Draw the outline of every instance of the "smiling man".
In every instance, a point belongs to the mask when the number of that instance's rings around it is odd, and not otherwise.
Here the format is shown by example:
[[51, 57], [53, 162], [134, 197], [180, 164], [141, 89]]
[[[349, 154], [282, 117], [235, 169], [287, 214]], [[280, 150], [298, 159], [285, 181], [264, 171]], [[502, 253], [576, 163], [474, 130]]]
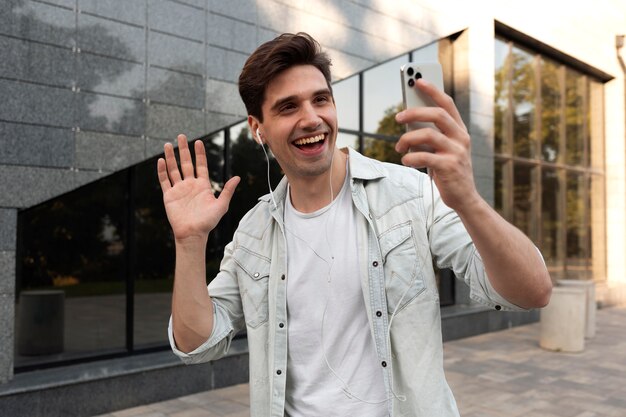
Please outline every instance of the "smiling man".
[[[248, 59], [240, 75], [239, 90], [248, 112], [248, 124], [257, 143], [270, 148], [286, 176], [244, 217], [225, 251], [219, 273], [206, 288], [205, 253], [208, 236], [226, 212], [239, 178], [229, 179], [218, 199], [212, 194], [203, 142], [195, 141], [196, 164], [194, 168], [185, 136], [179, 135], [180, 170], [171, 144], [165, 145], [165, 158], [158, 161], [158, 173], [168, 217], [176, 242], [176, 267], [169, 335], [173, 351], [186, 363], [199, 363], [224, 356], [235, 333], [246, 328], [249, 348], [251, 416], [459, 416], [443, 372], [443, 352], [438, 295], [433, 265], [450, 268], [469, 285], [471, 298], [497, 310], [520, 310], [544, 306], [550, 298], [551, 282], [540, 254], [524, 235], [497, 215], [476, 191], [472, 173], [469, 135], [451, 98], [424, 81], [415, 84], [440, 107], [405, 110], [395, 117], [401, 123], [420, 121], [433, 122], [438, 129], [425, 128], [403, 134], [396, 146], [406, 167], [373, 161], [354, 151], [336, 148], [337, 115], [331, 87], [330, 61], [309, 34], [285, 34], [260, 46]], [[431, 145], [435, 153], [405, 152], [421, 144]], [[429, 166], [432, 179], [409, 166]]]

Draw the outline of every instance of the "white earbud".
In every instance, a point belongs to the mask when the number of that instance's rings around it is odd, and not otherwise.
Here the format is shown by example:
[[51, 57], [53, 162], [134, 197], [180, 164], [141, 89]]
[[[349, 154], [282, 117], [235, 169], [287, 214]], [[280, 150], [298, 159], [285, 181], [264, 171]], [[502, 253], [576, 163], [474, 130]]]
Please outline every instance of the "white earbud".
[[263, 145], [263, 140], [261, 139], [260, 130], [258, 127], [256, 131], [256, 135], [255, 139], [256, 141], [259, 145]]

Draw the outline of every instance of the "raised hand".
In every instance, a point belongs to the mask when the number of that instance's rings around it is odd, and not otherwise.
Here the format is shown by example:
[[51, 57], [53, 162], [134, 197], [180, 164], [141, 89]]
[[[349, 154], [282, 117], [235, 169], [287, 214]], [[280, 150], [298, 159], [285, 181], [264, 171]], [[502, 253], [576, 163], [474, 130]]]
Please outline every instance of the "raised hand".
[[195, 171], [188, 145], [186, 136], [181, 134], [178, 138], [178, 144], [181, 170], [179, 171], [172, 144], [168, 143], [164, 145], [165, 159], [159, 158], [157, 165], [158, 176], [163, 195], [163, 199], [168, 219], [172, 228], [176, 241], [180, 243], [195, 240], [206, 242], [208, 235], [215, 227], [227, 211], [232, 196], [240, 178], [236, 177], [231, 178], [225, 185], [219, 197], [215, 198], [211, 186], [205, 149], [202, 141], [198, 140], [194, 144], [196, 162]]
[[[439, 130], [432, 128], [423, 128], [410, 131], [402, 135], [396, 145], [396, 150], [401, 153], [406, 153], [401, 160], [404, 165], [413, 166], [428, 167], [445, 203], [450, 207], [457, 210], [467, 207], [482, 200], [475, 187], [471, 162], [470, 136], [451, 97], [424, 80], [420, 78], [416, 83], [415, 87], [428, 94], [439, 107], [431, 107], [411, 108], [397, 114], [396, 119], [399, 123], [422, 122], [433, 122]], [[418, 145], [427, 145], [434, 149], [434, 153], [426, 152], [408, 152]]]

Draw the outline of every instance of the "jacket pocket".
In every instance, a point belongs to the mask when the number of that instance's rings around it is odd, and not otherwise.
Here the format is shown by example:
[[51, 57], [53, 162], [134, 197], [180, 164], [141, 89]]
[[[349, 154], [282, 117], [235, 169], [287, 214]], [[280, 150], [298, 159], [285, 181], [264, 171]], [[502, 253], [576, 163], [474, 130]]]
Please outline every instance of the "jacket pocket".
[[425, 285], [420, 273], [421, 263], [418, 251], [413, 238], [412, 227], [410, 221], [395, 226], [386, 231], [379, 236], [379, 243], [384, 267], [387, 308], [389, 315], [401, 310], [425, 290]]
[[233, 258], [243, 273], [238, 274], [238, 279], [245, 320], [247, 325], [252, 328], [256, 328], [267, 321], [269, 308], [268, 303], [268, 291], [270, 264], [269, 260], [246, 249], [240, 247], [234, 251]]

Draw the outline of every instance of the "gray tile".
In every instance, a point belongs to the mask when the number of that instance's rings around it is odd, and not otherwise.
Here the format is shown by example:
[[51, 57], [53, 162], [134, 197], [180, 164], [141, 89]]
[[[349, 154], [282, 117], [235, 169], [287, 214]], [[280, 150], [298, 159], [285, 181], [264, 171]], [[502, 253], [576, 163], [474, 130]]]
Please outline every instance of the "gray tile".
[[178, 2], [183, 3], [200, 8], [205, 8], [206, 6], [207, 0], [178, 0]]
[[154, 29], [160, 31], [200, 41], [203, 41], [205, 37], [205, 12], [197, 8], [186, 5], [165, 0], [151, 0], [148, 4], [148, 20], [150, 29]]
[[106, 19], [84, 14], [80, 14], [78, 20], [77, 46], [83, 51], [96, 53], [117, 58], [144, 62], [145, 56], [145, 29], [136, 27]]
[[164, 34], [151, 31], [149, 33], [149, 63], [158, 66], [188, 72], [201, 75], [205, 75], [203, 43], [194, 41], [187, 40]]
[[71, 47], [75, 45], [74, 39], [76, 30], [75, 17], [75, 13], [71, 10], [61, 8], [43, 3], [27, 2], [16, 0], [11, 0], [8, 5], [4, 5], [0, 9], [0, 33], [3, 33], [25, 39], [35, 40], [43, 42]]
[[3, 180], [3, 191], [0, 195], [0, 206], [22, 208], [30, 207], [72, 190], [103, 176], [103, 174], [91, 171], [80, 171], [65, 169], [11, 166], [0, 166], [0, 176]]
[[152, 101], [201, 109], [205, 107], [205, 99], [203, 89], [204, 81], [201, 76], [193, 75], [151, 67], [148, 73], [148, 98]]
[[102, 133], [82, 131], [76, 134], [76, 168], [93, 169], [112, 172], [125, 168], [144, 159], [144, 140], [139, 137], [120, 136]]
[[258, 8], [256, 0], [239, 0], [235, 2], [216, 0], [208, 0], [209, 11], [228, 16], [248, 22], [257, 24], [257, 11]]
[[49, 125], [53, 126], [72, 127], [73, 123], [73, 111], [74, 95], [70, 89], [51, 87], [0, 79], [0, 96], [4, 98], [0, 102], [0, 119], [11, 121]]
[[207, 112], [206, 119], [207, 133], [214, 132], [218, 130], [234, 124], [238, 122], [242, 122], [246, 120], [240, 116], [235, 115], [225, 114], [214, 112]]
[[213, 80], [207, 80], [206, 95], [206, 107], [208, 111], [214, 111], [222, 113], [226, 113], [246, 117], [247, 113], [244, 104], [240, 97], [237, 84], [228, 82]]
[[74, 133], [69, 129], [53, 128], [23, 124], [0, 122], [0, 136], [4, 145], [0, 149], [0, 163], [5, 163], [11, 165], [29, 165], [59, 167], [69, 167], [73, 165], [73, 153]]
[[119, 98], [99, 94], [81, 93], [77, 95], [77, 101], [78, 125], [81, 130], [91, 130], [129, 135], [140, 136], [144, 133], [145, 119], [145, 104], [140, 100]]
[[0, 60], [0, 76], [60, 86], [71, 87], [73, 79], [75, 56], [70, 49], [41, 44], [30, 41], [4, 37], [0, 37], [0, 54], [4, 58]]
[[207, 29], [207, 43], [213, 45], [246, 53], [248, 54], [254, 51], [258, 45], [257, 42], [257, 32], [254, 23], [246, 23], [216, 14], [210, 14]]
[[124, 6], [120, 7], [119, 0], [78, 0], [78, 6], [80, 11], [97, 15], [102, 17], [109, 18], [138, 25], [145, 26], [146, 22], [146, 5], [145, 1], [136, 1], [138, 0], [124, 2]]
[[211, 46], [207, 46], [207, 77], [235, 83], [238, 82], [238, 77], [249, 54], [225, 50], [226, 49]]
[[49, 3], [50, 3], [65, 7], [66, 8], [73, 9], [75, 6], [75, 0], [45, 0]]
[[6, 382], [12, 378], [13, 374], [14, 333], [14, 315], [15, 307], [13, 294], [0, 294], [0, 383]]
[[147, 135], [152, 138], [161, 138], [173, 140], [179, 133], [184, 133], [190, 138], [196, 138], [205, 134], [204, 112], [198, 110], [188, 109], [172, 106], [155, 104], [149, 106], [147, 110]]
[[112, 58], [108, 58], [87, 53], [82, 53], [78, 55], [77, 64], [77, 86], [82, 90], [111, 94], [128, 97], [139, 98], [143, 98], [145, 93], [145, 68], [143, 64], [139, 64]]
[[7, 251], [14, 251], [16, 247], [17, 223], [17, 209], [2, 208], [0, 211], [0, 250]]
[[16, 260], [16, 255], [15, 251], [0, 251], [0, 295], [15, 295], [16, 268], [15, 264]]

